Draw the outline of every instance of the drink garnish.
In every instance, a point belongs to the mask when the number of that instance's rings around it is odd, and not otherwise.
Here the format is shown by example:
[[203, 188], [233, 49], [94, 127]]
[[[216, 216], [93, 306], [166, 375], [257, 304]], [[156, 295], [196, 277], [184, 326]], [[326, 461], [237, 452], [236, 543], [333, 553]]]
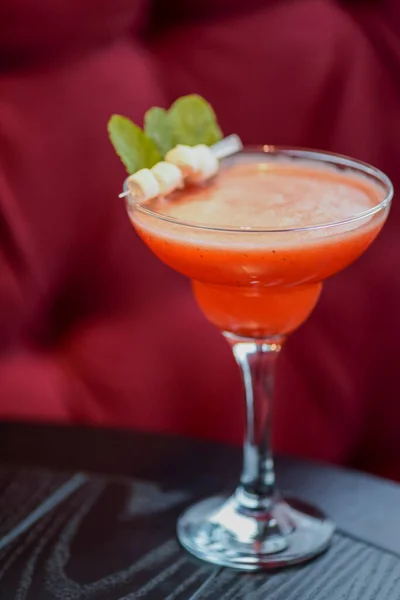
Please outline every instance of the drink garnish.
[[113, 115], [108, 122], [108, 130], [110, 139], [118, 155], [125, 166], [128, 174], [134, 173], [140, 169], [145, 168], [150, 168], [162, 159], [162, 157], [154, 141], [145, 134], [143, 130], [128, 118], [120, 115]]
[[219, 167], [219, 159], [242, 150], [242, 143], [236, 134], [223, 139], [213, 108], [201, 97], [195, 94], [178, 98], [168, 110], [157, 107], [153, 107], [146, 112], [144, 119], [144, 130], [127, 118], [120, 115], [113, 115], [108, 122], [108, 129], [110, 140], [129, 174], [127, 181], [128, 190], [119, 197], [128, 195], [145, 200], [169, 193], [174, 190], [183, 186], [185, 180], [192, 182], [202, 182], [217, 174]]

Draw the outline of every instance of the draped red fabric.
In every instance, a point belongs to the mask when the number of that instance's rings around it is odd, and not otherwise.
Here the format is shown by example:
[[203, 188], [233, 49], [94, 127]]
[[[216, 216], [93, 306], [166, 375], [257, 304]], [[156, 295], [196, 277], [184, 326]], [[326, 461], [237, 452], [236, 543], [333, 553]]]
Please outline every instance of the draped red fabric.
[[[126, 114], [138, 122], [150, 105], [166, 105], [179, 95], [197, 91], [213, 103], [225, 132], [238, 132], [245, 142], [303, 145], [338, 151], [369, 161], [384, 169], [399, 187], [400, 81], [400, 10], [395, 0], [339, 2], [334, 0], [157, 1], [99, 0], [2, 0], [0, 12], [0, 417], [143, 428], [240, 442], [244, 412], [238, 373], [226, 342], [202, 317], [191, 295], [189, 283], [155, 259], [136, 236], [117, 197], [125, 173], [107, 139], [106, 124], [111, 112]], [[308, 322], [288, 341], [279, 363], [275, 411], [274, 444], [280, 450], [350, 465], [400, 479], [399, 392], [400, 271], [399, 230], [400, 209], [395, 202], [391, 217], [379, 240], [358, 263], [326, 284], [320, 304]]]

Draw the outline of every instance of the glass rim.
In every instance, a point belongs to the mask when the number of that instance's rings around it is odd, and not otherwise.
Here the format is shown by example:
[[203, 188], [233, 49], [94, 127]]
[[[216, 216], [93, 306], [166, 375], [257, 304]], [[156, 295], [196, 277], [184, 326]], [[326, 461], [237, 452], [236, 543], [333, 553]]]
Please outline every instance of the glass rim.
[[[243, 149], [235, 155], [254, 153], [276, 155], [280, 154], [295, 158], [306, 159], [319, 163], [326, 163], [345, 168], [358, 172], [376, 181], [383, 186], [386, 192], [385, 196], [381, 202], [367, 210], [342, 220], [300, 227], [272, 228], [261, 227], [215, 226], [189, 221], [184, 221], [172, 216], [166, 215], [144, 206], [128, 195], [126, 200], [128, 213], [132, 207], [145, 215], [177, 225], [189, 228], [209, 231], [247, 234], [256, 233], [286, 233], [310, 231], [338, 227], [371, 217], [390, 205], [394, 192], [393, 184], [390, 179], [384, 172], [368, 163], [348, 156], [332, 152], [293, 146], [267, 145], [255, 146], [245, 145]], [[124, 186], [124, 191], [129, 191], [125, 179]]]

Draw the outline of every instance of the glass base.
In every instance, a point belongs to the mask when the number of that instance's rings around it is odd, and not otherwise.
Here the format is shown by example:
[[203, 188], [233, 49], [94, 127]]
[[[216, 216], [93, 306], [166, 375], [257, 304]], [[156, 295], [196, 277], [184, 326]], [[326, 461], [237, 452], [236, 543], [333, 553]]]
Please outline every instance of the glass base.
[[285, 500], [279, 499], [273, 502], [268, 510], [260, 511], [250, 511], [241, 507], [236, 495], [229, 498], [216, 497], [204, 500], [188, 509], [178, 520], [178, 537], [183, 547], [198, 558], [214, 564], [250, 571], [265, 569], [273, 569], [306, 561], [323, 552], [329, 545], [334, 532], [334, 524], [323, 515], [318, 509], [297, 500]]

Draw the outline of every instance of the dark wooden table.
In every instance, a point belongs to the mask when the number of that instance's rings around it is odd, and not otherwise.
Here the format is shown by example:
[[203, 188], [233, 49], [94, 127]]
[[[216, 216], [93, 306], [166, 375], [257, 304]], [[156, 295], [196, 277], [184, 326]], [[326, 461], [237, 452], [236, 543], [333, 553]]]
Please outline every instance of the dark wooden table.
[[400, 486], [358, 473], [285, 459], [277, 460], [280, 486], [290, 493], [316, 503], [333, 517], [338, 527], [332, 547], [325, 555], [304, 566], [267, 574], [243, 574], [197, 561], [180, 549], [175, 538], [175, 521], [184, 507], [207, 494], [231, 489], [237, 480], [240, 464], [240, 450], [227, 447], [180, 439], [124, 432], [1, 424], [0, 432], [0, 600], [132, 600], [141, 598], [147, 600], [400, 600]]

